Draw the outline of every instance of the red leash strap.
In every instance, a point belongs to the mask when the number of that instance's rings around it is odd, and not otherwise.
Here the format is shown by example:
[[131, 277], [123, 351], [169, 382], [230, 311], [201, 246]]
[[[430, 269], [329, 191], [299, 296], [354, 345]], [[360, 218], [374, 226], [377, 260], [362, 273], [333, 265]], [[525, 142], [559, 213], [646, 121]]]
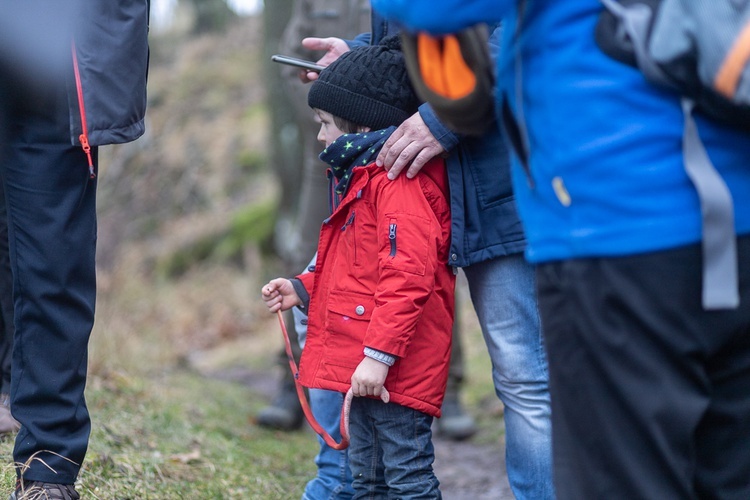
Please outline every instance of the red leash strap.
[[327, 445], [336, 450], [342, 450], [347, 448], [349, 444], [349, 432], [348, 419], [351, 402], [351, 388], [349, 391], [342, 407], [341, 422], [340, 428], [342, 439], [338, 444], [322, 427], [313, 416], [302, 386], [298, 380], [298, 369], [293, 355], [289, 337], [281, 311], [277, 313], [285, 344], [285, 349], [293, 376], [296, 390], [306, 420], [316, 433], [322, 437]]
[[[318, 435], [322, 437], [326, 444], [333, 449], [338, 450], [345, 450], [349, 445], [349, 416], [352, 400], [354, 396], [351, 387], [347, 392], [342, 406], [340, 422], [340, 430], [342, 437], [340, 444], [324, 430], [313, 416], [302, 386], [298, 380], [298, 369], [293, 355], [289, 337], [281, 311], [277, 313], [285, 344], [285, 349], [293, 376], [296, 390], [304, 415], [308, 423]], [[389, 400], [389, 394], [384, 387], [380, 397], [386, 404]]]

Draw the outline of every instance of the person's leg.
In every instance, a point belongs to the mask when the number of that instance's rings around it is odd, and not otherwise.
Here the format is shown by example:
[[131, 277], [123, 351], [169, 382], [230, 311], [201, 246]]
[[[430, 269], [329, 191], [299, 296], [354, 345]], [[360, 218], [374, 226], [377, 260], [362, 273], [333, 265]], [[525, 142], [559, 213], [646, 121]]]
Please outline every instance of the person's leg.
[[[379, 459], [383, 467], [383, 479], [387, 488], [387, 496], [381, 492], [369, 498], [384, 498], [405, 500], [420, 499], [440, 499], [439, 482], [435, 476], [432, 465], [435, 457], [433, 448], [431, 426], [433, 418], [426, 414], [395, 403], [384, 403], [379, 400], [368, 398], [355, 398], [351, 408], [354, 414], [356, 404], [358, 414], [366, 413], [373, 428], [364, 436], [359, 436], [352, 427], [352, 443], [357, 442], [356, 447], [370, 447], [379, 449]], [[352, 458], [352, 469], [355, 479], [355, 485], [359, 480], [358, 476], [362, 468], [354, 466], [354, 458]], [[358, 496], [360, 490], [355, 486]], [[374, 440], [369, 434], [375, 435]]]
[[10, 379], [12, 344], [14, 331], [13, 320], [13, 303], [12, 272], [10, 266], [8, 235], [7, 212], [4, 187], [0, 181], [0, 393], [6, 395], [10, 394]]
[[[349, 499], [353, 496], [352, 479], [347, 450], [335, 450], [327, 445], [319, 435], [320, 450], [315, 460], [318, 470], [316, 477], [307, 483], [303, 496], [303, 500], [340, 500]], [[340, 418], [344, 395], [338, 392], [318, 389], [309, 389], [309, 395], [311, 409], [314, 417], [330, 436], [338, 442], [341, 440], [340, 425]]]
[[350, 469], [353, 479], [352, 485], [354, 492], [353, 500], [368, 499], [379, 499], [388, 498], [388, 488], [385, 481], [383, 459], [383, 453], [376, 427], [376, 422], [369, 413], [368, 398], [359, 398], [353, 399], [350, 412], [350, 445], [348, 449]]
[[[738, 240], [738, 256], [740, 271], [741, 304], [738, 310], [731, 314], [732, 320], [726, 317], [715, 319], [726, 329], [737, 332], [722, 347], [714, 352], [707, 362], [707, 372], [712, 386], [711, 403], [696, 432], [697, 452], [696, 490], [700, 498], [750, 499], [750, 455], [748, 448], [750, 437], [750, 236]], [[714, 327], [704, 329], [706, 335], [713, 335]]]
[[0, 435], [19, 431], [20, 425], [12, 416], [10, 408], [10, 389], [12, 348], [14, 331], [13, 318], [13, 304], [12, 275], [10, 266], [7, 223], [7, 216], [3, 183], [0, 181]]
[[437, 434], [443, 437], [457, 441], [469, 438], [476, 433], [477, 429], [474, 419], [465, 409], [461, 401], [461, 391], [464, 379], [464, 366], [463, 343], [460, 321], [460, 298], [457, 290], [456, 295], [456, 301], [449, 368], [447, 386], [441, 409], [441, 417], [435, 420], [434, 426]]
[[699, 498], [746, 499], [750, 498], [750, 459], [748, 451], [750, 440], [750, 319], [745, 319], [744, 327], [732, 342], [726, 345], [710, 359], [708, 370], [713, 390], [709, 408], [699, 425], [696, 434], [697, 450], [696, 493]]
[[10, 120], [10, 147], [2, 165], [7, 200], [11, 265], [14, 277], [15, 327], [11, 380], [12, 412], [22, 426], [16, 439], [14, 462], [30, 466], [22, 474], [25, 480], [70, 484], [74, 483], [87, 450], [90, 422], [84, 398], [89, 337], [93, 325], [96, 288], [95, 271], [96, 224], [96, 179], [89, 179], [86, 157], [81, 150], [70, 145], [67, 99], [62, 88], [61, 94], [52, 97], [45, 107], [45, 113], [36, 117], [29, 114]]
[[506, 439], [506, 460], [509, 482], [517, 499], [539, 500], [553, 498], [550, 401], [548, 386], [548, 371], [536, 300], [534, 270], [520, 254], [488, 260], [463, 269], [469, 282], [472, 301], [476, 310], [492, 363], [493, 379], [497, 395], [503, 401]]
[[0, 435], [18, 431], [21, 425], [11, 416], [10, 404], [11, 357], [14, 331], [13, 318], [13, 307], [12, 272], [10, 266], [6, 204], [3, 185], [0, 181], [0, 380]]
[[[750, 370], [750, 309], [745, 306], [729, 311], [704, 311], [701, 306], [701, 252], [699, 244], [674, 250], [620, 258], [585, 259], [540, 265], [538, 270], [539, 300], [550, 361], [555, 473], [555, 483], [559, 499], [602, 498], [749, 498], [750, 456], [747, 452], [750, 412], [750, 394], [747, 390]], [[741, 246], [741, 304], [750, 304], [750, 250], [747, 237]]]

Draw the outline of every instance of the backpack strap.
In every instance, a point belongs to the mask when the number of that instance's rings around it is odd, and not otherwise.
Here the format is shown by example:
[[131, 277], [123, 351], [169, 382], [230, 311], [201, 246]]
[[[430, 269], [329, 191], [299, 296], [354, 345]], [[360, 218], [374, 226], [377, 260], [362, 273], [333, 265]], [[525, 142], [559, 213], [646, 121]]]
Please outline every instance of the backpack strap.
[[653, 7], [642, 2], [625, 5], [616, 0], [599, 0], [604, 6], [619, 22], [618, 30], [624, 31], [624, 33], [618, 33], [618, 37], [627, 35], [632, 48], [636, 63], [638, 67], [648, 80], [669, 87], [673, 87], [671, 81], [654, 61], [648, 50], [648, 39], [651, 25], [656, 14]]
[[701, 208], [702, 226], [703, 279], [702, 304], [705, 310], [734, 309], [739, 306], [739, 294], [737, 241], [735, 232], [733, 199], [727, 186], [711, 162], [699, 136], [697, 126], [692, 115], [694, 104], [692, 100], [683, 97], [682, 102], [684, 117], [683, 152], [685, 170], [697, 190]]

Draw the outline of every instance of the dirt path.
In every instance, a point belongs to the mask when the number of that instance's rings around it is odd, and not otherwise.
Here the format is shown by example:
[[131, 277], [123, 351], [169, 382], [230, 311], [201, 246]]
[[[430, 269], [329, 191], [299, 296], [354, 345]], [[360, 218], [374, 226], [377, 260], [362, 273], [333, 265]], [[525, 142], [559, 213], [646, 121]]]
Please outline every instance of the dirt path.
[[441, 484], [441, 489], [444, 500], [513, 500], [515, 496], [511, 492], [505, 472], [504, 450], [500, 445], [496, 446], [477, 445], [470, 441], [454, 442], [438, 438], [434, 439], [436, 451], [435, 472]]

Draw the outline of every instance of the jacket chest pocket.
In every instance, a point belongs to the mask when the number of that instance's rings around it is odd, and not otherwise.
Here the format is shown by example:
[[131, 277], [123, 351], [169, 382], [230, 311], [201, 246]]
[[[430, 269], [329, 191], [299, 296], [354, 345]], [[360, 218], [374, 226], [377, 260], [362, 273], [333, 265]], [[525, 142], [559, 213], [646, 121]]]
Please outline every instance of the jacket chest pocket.
[[[385, 244], [381, 244], [381, 252], [384, 256], [384, 267], [423, 276], [425, 274], [429, 255], [437, 252], [437, 241], [431, 237], [431, 221], [418, 215], [395, 214], [387, 214], [383, 225], [380, 229], [387, 237]], [[435, 244], [435, 248], [430, 247]]]
[[345, 251], [346, 260], [354, 265], [359, 265], [359, 254], [362, 252], [358, 249], [357, 226], [357, 220], [356, 211], [352, 210], [340, 230], [342, 233], [341, 238]]
[[376, 236], [376, 227], [374, 223], [368, 220], [367, 211], [360, 206], [360, 210], [353, 209], [347, 217], [345, 222], [340, 229], [341, 233], [340, 240], [344, 248], [345, 256], [348, 262], [354, 267], [363, 267], [367, 265], [368, 260], [376, 260], [376, 254], [377, 245]]

